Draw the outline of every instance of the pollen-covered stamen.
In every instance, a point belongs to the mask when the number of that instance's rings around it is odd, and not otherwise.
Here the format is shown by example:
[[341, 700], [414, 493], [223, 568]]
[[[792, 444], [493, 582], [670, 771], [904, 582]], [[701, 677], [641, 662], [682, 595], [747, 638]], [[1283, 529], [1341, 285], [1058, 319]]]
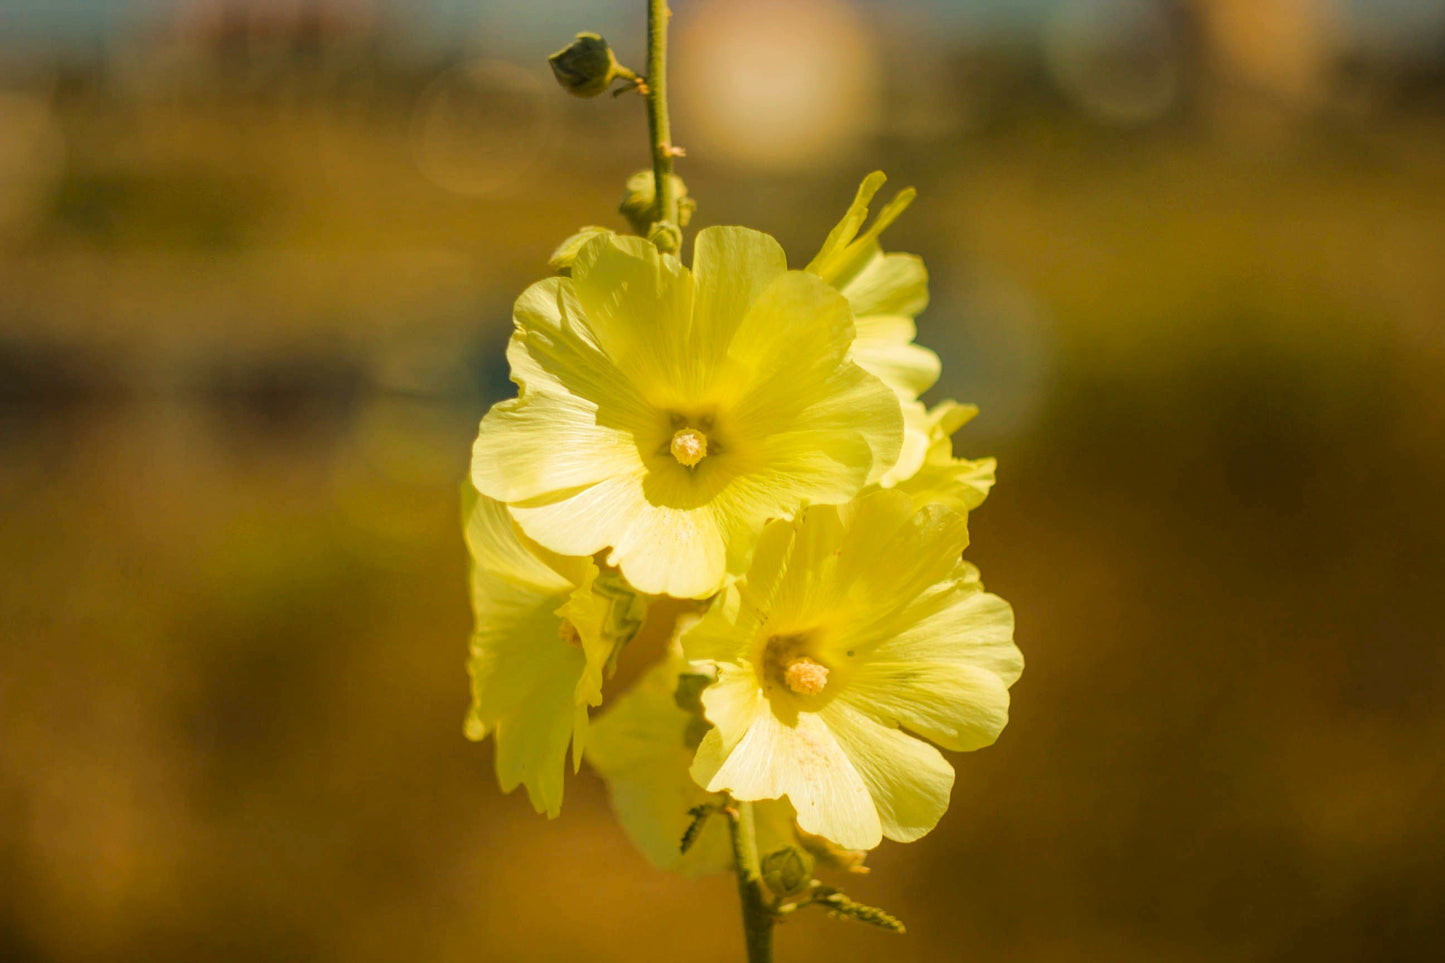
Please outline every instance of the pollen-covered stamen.
[[689, 427], [677, 430], [671, 439], [670, 452], [679, 463], [688, 468], [694, 468], [708, 454], [708, 442], [705, 434]]
[[797, 657], [788, 662], [784, 670], [784, 681], [792, 692], [802, 695], [816, 695], [822, 692], [826, 686], [829, 671], [827, 667], [807, 657]]
[[816, 650], [815, 631], [806, 631], [801, 633], [773, 635], [767, 639], [760, 661], [761, 681], [766, 691], [777, 692], [784, 689], [798, 696], [811, 696], [820, 694], [826, 689], [830, 669], [809, 655]]
[[568, 619], [563, 619], [560, 623], [558, 629], [558, 635], [562, 642], [575, 648], [582, 649], [582, 640], [580, 634], [575, 626]]

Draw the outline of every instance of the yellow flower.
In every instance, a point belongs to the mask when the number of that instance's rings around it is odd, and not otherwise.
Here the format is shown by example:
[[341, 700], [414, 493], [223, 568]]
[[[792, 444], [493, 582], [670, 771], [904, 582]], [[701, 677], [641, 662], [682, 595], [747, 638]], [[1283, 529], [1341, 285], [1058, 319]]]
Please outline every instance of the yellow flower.
[[896, 489], [911, 495], [916, 509], [931, 504], [940, 504], [966, 513], [982, 503], [995, 482], [996, 460], [992, 458], [969, 460], [954, 457], [951, 435], [977, 414], [977, 407], [946, 400], [928, 412], [927, 420], [930, 442], [923, 464], [914, 474], [898, 483]]
[[895, 394], [847, 357], [855, 331], [847, 300], [811, 274], [787, 271], [783, 251], [771, 236], [740, 227], [713, 227], [697, 234], [692, 271], [638, 237], [599, 235], [581, 247], [566, 278], [552, 278], [529, 287], [514, 307], [515, 331], [507, 353], [520, 396], [495, 406], [482, 421], [473, 452], [472, 480], [481, 493], [504, 502], [528, 536], [552, 551], [579, 557], [610, 548], [609, 560], [639, 592], [701, 598], [716, 593], [729, 570], [741, 571], [764, 520], [791, 516], [800, 503], [844, 503], [894, 463], [901, 443], [902, 417]]
[[[659, 868], [692, 876], [728, 871], [734, 859], [725, 818], [714, 814], [685, 854], [679, 843], [693, 818], [688, 811], [700, 805], [721, 805], [724, 796], [703, 790], [689, 775], [689, 767], [706, 724], [701, 717], [680, 707], [675, 696], [680, 675], [689, 672], [688, 665], [675, 652], [653, 668], [633, 689], [611, 703], [593, 724], [586, 755], [588, 761], [607, 781], [613, 805], [628, 837]], [[762, 855], [798, 843], [793, 824], [793, 809], [783, 800], [754, 807], [758, 849]]]
[[702, 621], [682, 638], [687, 659], [714, 661], [719, 679], [701, 695], [712, 729], [702, 741], [691, 771], [700, 786], [746, 800], [788, 797], [801, 828], [849, 849], [871, 849], [882, 837], [909, 842], [930, 831], [946, 809], [955, 773], [936, 748], [900, 730], [901, 726], [952, 751], [990, 745], [1007, 722], [1008, 688], [1022, 672], [1022, 658], [1012, 639], [1013, 616], [1007, 602], [983, 591], [976, 570], [958, 558], [967, 541], [965, 516], [937, 505], [915, 512], [909, 495], [879, 489], [844, 507], [810, 507], [793, 521], [777, 520], [765, 528], [746, 577], [724, 590]]
[[937, 381], [941, 365], [936, 353], [912, 342], [917, 332], [914, 319], [928, 304], [928, 276], [922, 260], [913, 254], [883, 253], [877, 237], [913, 202], [917, 191], [907, 187], [885, 206], [871, 226], [860, 234], [868, 215], [868, 204], [887, 179], [882, 172], [874, 172], [864, 179], [847, 213], [828, 235], [820, 252], [805, 268], [840, 291], [853, 309], [857, 334], [851, 354], [855, 361], [895, 390], [904, 411], [905, 433], [898, 461], [880, 480], [887, 487], [912, 475], [923, 462], [929, 443], [929, 418], [918, 398]]
[[644, 615], [642, 602], [599, 569], [590, 558], [565, 558], [534, 545], [517, 531], [504, 506], [463, 486], [464, 529], [471, 562], [471, 595], [475, 624], [470, 645], [471, 706], [464, 731], [474, 741], [496, 734], [495, 765], [504, 792], [524, 783], [535, 809], [556, 817], [562, 802], [565, 759], [570, 741], [575, 771], [584, 748], [588, 721], [587, 706], [600, 704], [603, 675], [616, 650], [636, 633]]

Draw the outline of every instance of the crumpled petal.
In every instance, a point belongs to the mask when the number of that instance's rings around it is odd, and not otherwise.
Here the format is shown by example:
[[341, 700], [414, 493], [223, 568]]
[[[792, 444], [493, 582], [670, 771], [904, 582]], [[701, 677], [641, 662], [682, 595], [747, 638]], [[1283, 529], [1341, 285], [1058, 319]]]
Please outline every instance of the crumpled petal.
[[945, 400], [926, 415], [929, 446], [922, 463], [915, 472], [897, 482], [894, 488], [910, 495], [918, 508], [931, 504], [940, 504], [965, 513], [981, 505], [995, 482], [996, 461], [992, 458], [969, 460], [954, 457], [951, 435], [977, 413], [977, 407]]

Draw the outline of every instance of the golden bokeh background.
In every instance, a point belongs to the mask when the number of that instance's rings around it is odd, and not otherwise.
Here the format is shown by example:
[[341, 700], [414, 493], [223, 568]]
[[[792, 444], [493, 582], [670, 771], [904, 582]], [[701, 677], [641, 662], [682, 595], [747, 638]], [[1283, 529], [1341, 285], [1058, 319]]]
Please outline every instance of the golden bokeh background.
[[[850, 892], [905, 919], [905, 938], [806, 913], [778, 933], [780, 961], [1428, 960], [1445, 949], [1439, 894], [1445, 890], [1445, 629], [1445, 4], [1428, 0], [674, 0], [674, 129], [701, 224], [742, 223], [774, 233], [802, 264], [875, 166], [921, 198], [884, 240], [927, 259], [934, 293], [919, 334], [945, 361], [936, 391], [983, 407], [956, 441], [961, 455], [1000, 457], [999, 487], [974, 518], [971, 557], [1015, 610], [1027, 667], [999, 745], [960, 757], [952, 808], [937, 832], [910, 846], [884, 844]], [[539, 4], [449, 0], [0, 0], [0, 959], [22, 961], [740, 960], [742, 944], [731, 880], [680, 881], [655, 871], [627, 845], [594, 775], [572, 778], [562, 818], [551, 823], [494, 785], [490, 746], [465, 742], [467, 606], [456, 497], [478, 417], [509, 389], [503, 355], [512, 301], [576, 226], [611, 225], [625, 176], [648, 162], [643, 108], [634, 97], [575, 102], [553, 85], [543, 57], [578, 30], [599, 29], [629, 64], [643, 62], [641, 0]]]

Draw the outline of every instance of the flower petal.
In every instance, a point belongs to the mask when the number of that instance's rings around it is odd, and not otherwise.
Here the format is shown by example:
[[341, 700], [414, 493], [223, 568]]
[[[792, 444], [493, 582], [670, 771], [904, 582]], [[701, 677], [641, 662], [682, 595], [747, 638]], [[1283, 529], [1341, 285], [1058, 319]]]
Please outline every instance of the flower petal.
[[590, 558], [566, 558], [539, 548], [521, 535], [502, 503], [473, 492], [468, 485], [463, 491], [464, 530], [471, 562], [470, 580], [475, 629], [471, 637], [469, 665], [473, 694], [465, 732], [474, 741], [495, 733], [497, 775], [506, 792], [523, 782], [535, 807], [555, 817], [562, 802], [563, 771], [568, 743], [573, 743], [574, 769], [585, 743], [587, 724], [586, 704], [592, 694], [591, 678], [599, 680], [615, 640], [604, 638], [601, 624], [577, 623], [582, 647], [566, 644], [562, 631], [562, 617], [596, 611], [605, 597], [596, 595], [597, 567]]
[[472, 705], [466, 727], [468, 737], [477, 740], [495, 734], [497, 775], [505, 792], [524, 782], [534, 807], [556, 817], [562, 803], [562, 783], [567, 748], [576, 730], [586, 731], [586, 712], [575, 704], [575, 687], [586, 666], [583, 652], [564, 643], [558, 633], [560, 621], [548, 608], [549, 599], [501, 580], [481, 576], [473, 580], [473, 591], [480, 597], [478, 626], [471, 638], [469, 668], [472, 684]]
[[[585, 739], [586, 711], [573, 703], [573, 693], [583, 658], [582, 653], [563, 644], [559, 639], [551, 642], [536, 638], [536, 646], [496, 645], [496, 636], [478, 636], [473, 639], [472, 656], [475, 678], [489, 674], [510, 679], [512, 685], [525, 685], [526, 697], [515, 710], [494, 723], [496, 772], [504, 793], [523, 783], [534, 808], [554, 819], [559, 814], [563, 798], [563, 782], [567, 747], [575, 732]], [[530, 677], [523, 674], [522, 660], [526, 660]], [[552, 635], [556, 636], [556, 623], [552, 623]]]
[[847, 535], [837, 560], [837, 576], [849, 598], [845, 631], [839, 632], [838, 646], [849, 648], [866, 648], [869, 639], [907, 626], [904, 616], [905, 603], [925, 595], [936, 584], [949, 578], [968, 539], [966, 516], [937, 507], [915, 512], [910, 498], [895, 491], [874, 491], [852, 503]]
[[[576, 703], [594, 706], [601, 705], [604, 676], [617, 651], [634, 637], [641, 628], [646, 615], [646, 604], [620, 577], [611, 573], [581, 582], [556, 613], [574, 627], [586, 659], [586, 671], [577, 683]], [[592, 559], [582, 560], [592, 565]]]
[[527, 502], [511, 505], [512, 513], [524, 530], [539, 541], [567, 554], [588, 555], [611, 545], [608, 563], [619, 567], [628, 581], [640, 592], [700, 599], [716, 592], [726, 574], [726, 544], [712, 512], [694, 505], [673, 506], [653, 503], [646, 488], [653, 477], [637, 472], [608, 479], [552, 502]]
[[[734, 705], [736, 692], [721, 678], [702, 695], [709, 719], [717, 726], [704, 738], [692, 767], [693, 778], [710, 791], [727, 791], [740, 800], [776, 799], [785, 795], [796, 810], [798, 826], [808, 832], [823, 836], [845, 849], [871, 849], [879, 843], [882, 831], [878, 813], [870, 797], [867, 786], [828, 727], [817, 714], [805, 712], [788, 724], [778, 718], [761, 698], [751, 700], [753, 712], [740, 736], [729, 745], [723, 734], [734, 726], [749, 700]], [[739, 687], [752, 685], [751, 672]]]
[[691, 875], [723, 871], [732, 865], [732, 853], [725, 820], [711, 819], [685, 855], [680, 850], [680, 841], [691, 820], [687, 810], [699, 805], [719, 802], [722, 798], [701, 788], [687, 772], [694, 754], [686, 740], [693, 716], [679, 708], [673, 698], [679, 672], [685, 665], [675, 658], [653, 668], [635, 687], [612, 703], [591, 728], [587, 759], [607, 781], [615, 810], [629, 839], [658, 867]]
[[[873, 455], [872, 464], [863, 470], [869, 478], [879, 477], [896, 461], [902, 438], [902, 414], [896, 395], [874, 377], [842, 359], [854, 339], [854, 327], [846, 302], [830, 288], [803, 274], [793, 271], [774, 282], [754, 305], [745, 320], [731, 356], [751, 374], [737, 404], [735, 417], [744, 440], [761, 440], [786, 433], [849, 431], [862, 436]], [[862, 481], [845, 480], [843, 500], [855, 494]], [[828, 451], [822, 438], [812, 444], [805, 438], [800, 442], [820, 451]], [[779, 442], [796, 449], [798, 442]]]
[[895, 488], [910, 495], [918, 509], [930, 504], [946, 506], [960, 512], [971, 511], [983, 503], [995, 482], [996, 460], [991, 458], [973, 460], [949, 458], [944, 464], [925, 463], [911, 476], [898, 483]]
[[[483, 418], [473, 448], [470, 479], [481, 493], [508, 503], [596, 483], [636, 469], [641, 462], [631, 435], [596, 425], [594, 407], [572, 395], [537, 393], [497, 404]], [[547, 540], [533, 532], [533, 537], [547, 545]], [[566, 551], [561, 545], [555, 545], [553, 550]]]
[[[787, 634], [809, 628], [819, 612], [832, 611], [840, 603], [837, 570], [839, 550], [846, 534], [837, 509], [831, 506], [813, 506], [792, 523], [776, 522], [769, 527], [786, 527], [792, 535], [784, 571], [767, 599], [765, 612], [770, 634]], [[750, 574], [746, 585], [749, 593], [756, 591]]]
[[[463, 484], [462, 491], [463, 532], [470, 558], [474, 577], [484, 574], [488, 577], [502, 579], [519, 586], [534, 589], [537, 594], [556, 596], [567, 595], [586, 575], [586, 567], [596, 568], [586, 559], [567, 560], [544, 551], [541, 558], [519, 535], [504, 505], [493, 499], [481, 496], [470, 485]], [[479, 597], [473, 592], [473, 602]]]
[[834, 265], [842, 259], [843, 252], [856, 238], [867, 218], [869, 202], [886, 181], [886, 175], [881, 171], [874, 171], [865, 177], [842, 220], [830, 231], [819, 252], [806, 268], [810, 272], [818, 275], [826, 281], [832, 281]]
[[802, 503], [836, 504], [850, 499], [862, 485], [873, 459], [872, 451], [857, 433], [845, 430], [781, 433], [765, 439], [762, 446], [765, 469], [739, 476], [715, 498], [714, 509], [720, 529], [729, 533], [730, 545], [728, 568], [735, 573], [746, 569], [750, 549], [757, 536], [757, 529], [768, 519], [789, 517]]
[[693, 271], [695, 290], [691, 332], [691, 350], [698, 363], [715, 368], [727, 354], [739, 326], [763, 291], [787, 270], [785, 252], [775, 239], [764, 233], [740, 227], [708, 227], [699, 232], [694, 243]]
[[884, 181], [880, 171], [865, 179], [845, 219], [830, 234], [820, 254], [806, 268], [836, 288], [843, 288], [866, 271], [883, 255], [877, 239], [911, 204], [916, 197], [916, 190], [911, 188], [902, 189], [885, 205], [871, 225], [860, 236], [857, 231], [866, 215], [866, 206], [860, 211], [860, 205], [865, 205]]
[[[695, 662], [706, 661], [729, 662], [747, 658], [751, 642], [750, 628], [757, 626], [758, 614], [756, 606], [743, 599], [735, 583], [725, 587], [710, 605], [706, 613], [681, 635], [682, 650], [686, 660]], [[761, 557], [765, 551], [773, 551], [772, 544], [778, 540], [768, 538], [774, 527], [770, 525], [759, 540], [757, 557]]]
[[558, 393], [580, 396], [596, 408], [598, 425], [631, 431], [650, 424], [656, 416], [653, 407], [638, 390], [638, 380], [628, 375], [633, 369], [615, 355], [600, 341], [578, 295], [578, 288], [572, 279], [552, 278], [530, 286], [514, 305], [513, 318], [515, 331], [507, 351], [512, 380], [521, 386], [523, 397], [529, 392]]
[[[991, 458], [972, 460], [954, 458], [951, 435], [976, 415], [978, 408], [973, 405], [962, 405], [950, 400], [941, 403], [927, 413], [930, 444], [923, 464], [911, 475], [904, 475], [896, 469], [896, 487], [912, 496], [916, 507], [921, 508], [928, 504], [940, 504], [965, 513], [977, 507], [984, 501], [995, 481], [996, 461]], [[905, 407], [905, 415], [912, 413]]]
[[495, 405], [483, 419], [473, 449], [471, 479], [481, 493], [508, 502], [589, 484], [636, 468], [641, 462], [634, 435], [656, 418], [610, 358], [602, 352], [577, 319], [577, 302], [568, 279], [552, 278], [531, 286], [516, 303], [514, 317], [517, 329], [507, 349], [520, 397]]
[[673, 256], [660, 254], [654, 245], [639, 237], [612, 235], [595, 238], [581, 249], [572, 267], [572, 278], [589, 333], [600, 348], [634, 384], [660, 395], [650, 400], [664, 404], [666, 392], [677, 387], [679, 375], [692, 360], [688, 342], [694, 292], [693, 276]]
[[903, 315], [880, 315], [855, 316], [857, 336], [852, 347], [852, 357], [861, 366], [901, 394], [914, 397], [928, 390], [937, 381], [941, 368], [940, 360], [933, 351], [912, 342], [914, 323]]
[[792, 271], [777, 277], [759, 294], [738, 324], [729, 352], [729, 358], [742, 365], [756, 377], [767, 377], [805, 367], [826, 372], [843, 359], [856, 334], [851, 311], [845, 299], [836, 291], [808, 273]]
[[882, 724], [836, 700], [819, 713], [862, 778], [877, 809], [884, 836], [899, 842], [912, 842], [934, 828], [947, 808], [954, 779], [954, 770], [935, 748], [894, 728]]
[[911, 254], [899, 253], [883, 253], [874, 241], [871, 256], [856, 273], [839, 286], [840, 291], [847, 297], [857, 316], [881, 314], [915, 317], [926, 308], [929, 300], [927, 271], [921, 258]]
[[927, 410], [920, 401], [900, 399], [904, 423], [904, 432], [898, 460], [878, 481], [884, 487], [892, 487], [915, 476], [925, 466], [930, 444], [929, 428], [930, 422]]
[[952, 751], [973, 750], [993, 743], [1008, 720], [1009, 689], [1024, 667], [1022, 656], [1014, 642], [1012, 610], [1004, 600], [984, 592], [961, 571], [960, 580], [947, 590], [924, 599], [899, 615], [899, 621], [918, 620], [902, 631], [882, 639], [860, 659], [840, 699], [886, 724], [899, 723]]

